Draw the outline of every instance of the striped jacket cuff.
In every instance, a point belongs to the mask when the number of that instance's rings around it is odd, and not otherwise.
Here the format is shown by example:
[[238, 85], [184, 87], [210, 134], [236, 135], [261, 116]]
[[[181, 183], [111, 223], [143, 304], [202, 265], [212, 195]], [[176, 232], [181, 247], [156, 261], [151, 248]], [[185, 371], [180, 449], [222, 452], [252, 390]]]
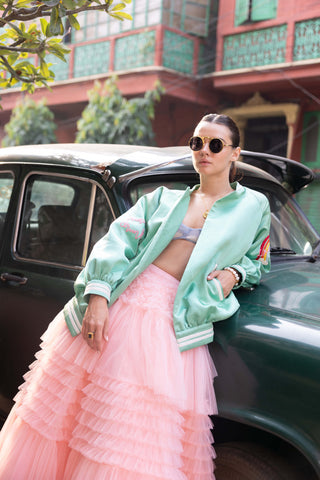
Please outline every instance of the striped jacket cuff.
[[76, 336], [81, 332], [82, 326], [82, 316], [77, 301], [75, 297], [74, 297], [65, 305], [63, 310], [66, 323], [72, 336]]
[[213, 341], [214, 333], [212, 324], [208, 324], [200, 331], [194, 332], [183, 336], [177, 339], [178, 344], [180, 352], [203, 345], [205, 345]]
[[107, 299], [108, 303], [110, 300], [111, 290], [110, 286], [107, 283], [100, 281], [95, 280], [88, 283], [85, 289], [84, 296], [92, 294], [97, 295], [99, 295]]

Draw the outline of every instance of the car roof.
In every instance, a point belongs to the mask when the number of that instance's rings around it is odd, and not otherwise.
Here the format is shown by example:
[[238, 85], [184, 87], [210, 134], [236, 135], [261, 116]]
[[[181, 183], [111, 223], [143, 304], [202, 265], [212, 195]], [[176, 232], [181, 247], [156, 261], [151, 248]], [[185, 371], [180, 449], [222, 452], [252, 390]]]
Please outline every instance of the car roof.
[[[10, 162], [43, 163], [64, 166], [72, 166], [84, 168], [91, 168], [100, 164], [106, 166], [110, 166], [117, 162], [121, 162], [121, 166], [124, 174], [126, 167], [139, 168], [148, 164], [154, 159], [154, 163], [161, 160], [161, 158], [168, 156], [167, 149], [155, 147], [129, 145], [107, 144], [49, 144], [45, 145], [29, 145], [4, 148], [0, 150], [0, 162]], [[139, 152], [144, 154], [140, 155], [141, 161], [139, 158]]]
[[[191, 159], [191, 153], [189, 147], [156, 147], [132, 145], [110, 144], [63, 144], [36, 145], [30, 145], [11, 147], [0, 149], [0, 163], [31, 163], [99, 170], [102, 174], [107, 168], [115, 179], [121, 178], [123, 182], [126, 178], [138, 177], [144, 175], [143, 169], [153, 170], [155, 174], [168, 172], [193, 171]], [[238, 169], [246, 175], [258, 177], [271, 181], [278, 181], [292, 193], [296, 192], [313, 180], [313, 174], [311, 170], [298, 162], [286, 158], [262, 153], [250, 152], [242, 150], [242, 161], [237, 162]]]

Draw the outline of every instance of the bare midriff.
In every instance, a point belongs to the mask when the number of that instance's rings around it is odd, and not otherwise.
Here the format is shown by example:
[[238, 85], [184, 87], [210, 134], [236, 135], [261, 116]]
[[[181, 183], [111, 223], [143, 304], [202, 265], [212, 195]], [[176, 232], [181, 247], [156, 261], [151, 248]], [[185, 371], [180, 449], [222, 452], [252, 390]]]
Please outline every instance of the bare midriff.
[[169, 244], [162, 252], [153, 263], [154, 265], [163, 270], [180, 281], [183, 274], [192, 252], [195, 245], [191, 242], [186, 240], [181, 239], [171, 240], [170, 244]]

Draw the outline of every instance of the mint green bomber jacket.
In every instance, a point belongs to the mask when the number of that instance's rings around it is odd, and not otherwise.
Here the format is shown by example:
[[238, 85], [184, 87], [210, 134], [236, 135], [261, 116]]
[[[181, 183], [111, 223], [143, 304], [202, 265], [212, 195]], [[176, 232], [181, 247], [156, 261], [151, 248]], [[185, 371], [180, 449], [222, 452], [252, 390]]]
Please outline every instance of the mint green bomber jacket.
[[[246, 287], [258, 284], [262, 273], [270, 269], [269, 245], [270, 211], [268, 200], [263, 194], [242, 186], [236, 182], [232, 186], [234, 191], [216, 202], [210, 211], [187, 265], [178, 287], [173, 308], [173, 323], [180, 352], [213, 341], [213, 323], [229, 318], [238, 310], [239, 303], [232, 291], [225, 299], [219, 279], [207, 280], [207, 275], [215, 268], [219, 270], [231, 265], [241, 273], [242, 279], [240, 286]], [[75, 296], [64, 306], [64, 317], [73, 337], [81, 332], [82, 320], [87, 307], [90, 294], [102, 295], [112, 305], [132, 281], [153, 262], [170, 242], [183, 220], [187, 211], [191, 193], [200, 186], [196, 185], [193, 189], [188, 188], [184, 191], [172, 190], [162, 187], [140, 198], [136, 204], [113, 222], [107, 234], [96, 243], [88, 260], [75, 282]]]

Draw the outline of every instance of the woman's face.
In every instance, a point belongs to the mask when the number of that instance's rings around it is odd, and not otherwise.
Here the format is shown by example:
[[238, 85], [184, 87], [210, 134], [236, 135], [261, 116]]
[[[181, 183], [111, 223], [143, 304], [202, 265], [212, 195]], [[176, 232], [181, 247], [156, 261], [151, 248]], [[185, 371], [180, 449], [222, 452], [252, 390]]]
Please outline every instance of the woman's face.
[[240, 147], [232, 148], [232, 142], [231, 133], [228, 127], [216, 123], [212, 123], [203, 121], [198, 124], [194, 132], [194, 136], [197, 136], [221, 139], [225, 145], [221, 152], [217, 153], [210, 152], [209, 143], [211, 141], [206, 138], [202, 149], [198, 151], [192, 151], [193, 164], [196, 171], [203, 176], [214, 176], [223, 178], [229, 178], [230, 167], [232, 162], [238, 159], [240, 152]]

